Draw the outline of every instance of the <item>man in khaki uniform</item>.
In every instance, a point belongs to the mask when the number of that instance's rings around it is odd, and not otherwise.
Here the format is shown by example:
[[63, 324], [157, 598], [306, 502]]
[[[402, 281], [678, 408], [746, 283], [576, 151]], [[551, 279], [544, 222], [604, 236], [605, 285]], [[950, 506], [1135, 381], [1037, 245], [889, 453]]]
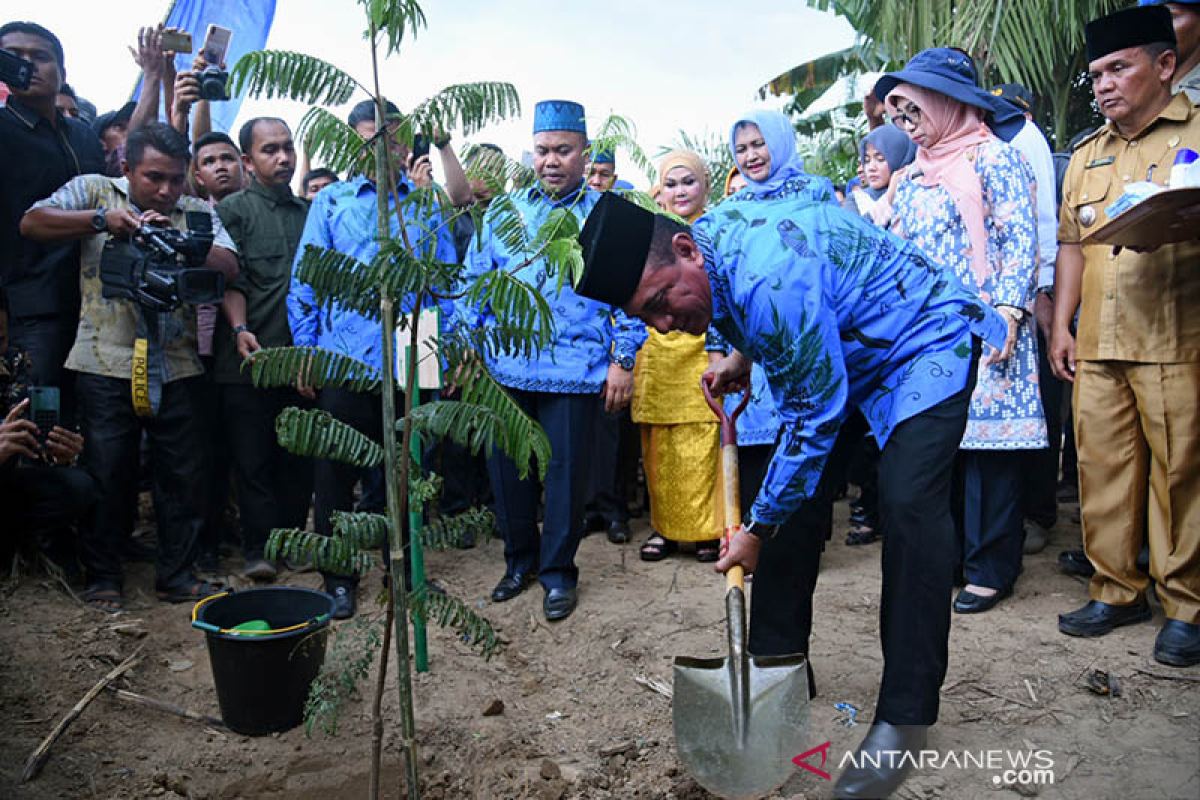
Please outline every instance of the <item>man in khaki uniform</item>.
[[[1057, 376], [1073, 382], [1084, 546], [1096, 570], [1090, 588], [1092, 603], [1059, 617], [1060, 631], [1075, 636], [1102, 636], [1119, 626], [1147, 620], [1152, 615], [1144, 594], [1148, 581], [1134, 566], [1144, 536], [1149, 540], [1151, 574], [1167, 618], [1155, 644], [1154, 657], [1162, 663], [1184, 666], [1200, 663], [1200, 366], [1200, 240], [1168, 245], [1140, 253], [1082, 242], [1109, 219], [1106, 210], [1132, 182], [1148, 180], [1164, 184], [1178, 148], [1200, 149], [1200, 112], [1184, 94], [1171, 95], [1175, 42], [1170, 13], [1162, 5], [1127, 9], [1089, 23], [1085, 30], [1094, 96], [1108, 123], [1077, 146], [1064, 179], [1050, 359]], [[1077, 341], [1068, 327], [1079, 309]]]

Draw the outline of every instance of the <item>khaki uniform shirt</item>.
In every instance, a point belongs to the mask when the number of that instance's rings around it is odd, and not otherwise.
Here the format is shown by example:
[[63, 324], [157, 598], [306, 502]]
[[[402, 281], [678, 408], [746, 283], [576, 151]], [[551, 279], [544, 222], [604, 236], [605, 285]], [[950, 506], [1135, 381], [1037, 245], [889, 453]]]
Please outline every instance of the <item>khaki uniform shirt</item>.
[[1189, 98], [1194, 103], [1200, 103], [1200, 64], [1198, 64], [1185, 75], [1179, 78], [1179, 80], [1172, 88], [1173, 93], [1185, 92]]
[[[1200, 360], [1200, 239], [1166, 246], [1142, 255], [1126, 249], [1114, 256], [1110, 245], [1083, 246], [1084, 267], [1075, 357], [1082, 360], [1115, 360], [1154, 363], [1180, 363]], [[1082, 142], [1074, 151], [1064, 179], [1058, 238], [1060, 243], [1077, 244], [1109, 220], [1104, 210], [1121, 196], [1127, 184], [1148, 179], [1165, 186], [1177, 150], [1185, 146], [1200, 151], [1200, 112], [1183, 93], [1177, 94], [1155, 120], [1132, 139], [1122, 136], [1110, 122]]]
[[[103, 298], [100, 265], [104, 244], [111, 237], [105, 232], [83, 239], [80, 266], [81, 310], [76, 339], [65, 366], [75, 371], [128, 380], [132, 377], [133, 354], [140, 308], [134, 300]], [[203, 369], [197, 351], [196, 306], [184, 304], [173, 312], [160, 314], [163, 350], [163, 383], [203, 374]], [[124, 209], [140, 213], [130, 200], [127, 179], [93, 175], [76, 176], [49, 197], [34, 204], [31, 208], [50, 207], [68, 211], [96, 209]], [[173, 226], [181, 230], [187, 230], [185, 211], [200, 211], [211, 215], [215, 247], [222, 247], [236, 253], [236, 248], [214, 211], [201, 198], [180, 196], [169, 217]]]

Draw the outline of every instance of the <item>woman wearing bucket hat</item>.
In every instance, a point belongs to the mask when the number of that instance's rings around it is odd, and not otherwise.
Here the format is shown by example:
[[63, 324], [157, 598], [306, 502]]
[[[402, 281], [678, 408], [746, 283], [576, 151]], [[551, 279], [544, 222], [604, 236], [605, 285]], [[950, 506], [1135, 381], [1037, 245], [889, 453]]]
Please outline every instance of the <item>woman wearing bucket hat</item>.
[[897, 184], [893, 203], [892, 231], [916, 244], [1009, 320], [1008, 344], [998, 357], [980, 366], [957, 466], [962, 488], [961, 535], [964, 543], [963, 562], [967, 584], [954, 601], [954, 610], [963, 614], [987, 611], [1011, 592], [1020, 570], [1022, 539], [1020, 451], [1048, 447], [1038, 383], [1037, 343], [1032, 326], [1024, 323], [1030, 318], [1038, 259], [1032, 171], [1024, 158], [987, 127], [1003, 128], [1023, 117], [1014, 109], [976, 86], [974, 67], [967, 55], [949, 48], [934, 48], [919, 53], [901, 71], [884, 75], [873, 88], [895, 124], [919, 146], [915, 163]]

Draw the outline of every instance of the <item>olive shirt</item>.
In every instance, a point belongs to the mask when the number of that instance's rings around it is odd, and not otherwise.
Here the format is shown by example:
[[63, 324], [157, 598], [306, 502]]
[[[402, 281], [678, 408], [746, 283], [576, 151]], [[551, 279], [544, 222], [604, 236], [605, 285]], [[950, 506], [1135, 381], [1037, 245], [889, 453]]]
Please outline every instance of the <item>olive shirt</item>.
[[[128, 380], [132, 377], [134, 344], [141, 308], [134, 300], [103, 298], [100, 263], [104, 245], [111, 235], [104, 233], [90, 236], [81, 241], [80, 274], [81, 308], [76, 338], [65, 365], [70, 370]], [[163, 360], [159, 367], [164, 383], [198, 375], [204, 372], [197, 350], [196, 307], [185, 303], [174, 311], [160, 314]], [[142, 212], [130, 201], [128, 179], [91, 174], [74, 177], [48, 198], [35, 203], [30, 209], [49, 207], [67, 211], [79, 211], [99, 208], [128, 210], [135, 214]], [[173, 227], [187, 231], [185, 212], [204, 212], [212, 217], [213, 245], [236, 253], [236, 247], [213, 210], [202, 199], [182, 195], [168, 216]]]
[[[1200, 361], [1200, 240], [1167, 245], [1142, 255], [1126, 248], [1114, 256], [1111, 246], [1098, 244], [1082, 246], [1084, 264], [1075, 358], [1082, 360], [1113, 360], [1152, 363], [1176, 363]], [[1081, 142], [1073, 154], [1064, 179], [1058, 238], [1060, 243], [1077, 244], [1108, 221], [1105, 209], [1120, 197], [1127, 184], [1148, 179], [1165, 185], [1177, 150], [1185, 146], [1200, 151], [1200, 109], [1192, 105], [1186, 94], [1180, 93], [1137, 136], [1125, 138], [1110, 121]]]
[[[288, 322], [286, 302], [289, 291], [294, 256], [303, 231], [310, 202], [293, 194], [288, 186], [269, 188], [254, 179], [248, 188], [226, 197], [216, 207], [216, 211], [239, 250], [239, 275], [229, 288], [241, 291], [246, 298], [246, 324], [262, 347], [287, 347], [293, 344]], [[214, 379], [219, 383], [251, 384], [250, 372], [241, 370], [242, 359], [237, 355], [235, 338], [227, 318], [222, 312], [218, 317], [213, 341]]]

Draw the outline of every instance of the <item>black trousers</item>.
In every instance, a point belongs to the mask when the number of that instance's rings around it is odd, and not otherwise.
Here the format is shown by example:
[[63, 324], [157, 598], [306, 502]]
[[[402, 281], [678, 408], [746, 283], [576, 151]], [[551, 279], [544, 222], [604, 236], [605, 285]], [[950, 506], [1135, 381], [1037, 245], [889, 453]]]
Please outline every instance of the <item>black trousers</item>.
[[9, 311], [9, 338], [11, 348], [22, 350], [29, 356], [31, 362], [28, 376], [32, 385], [57, 387], [60, 392], [60, 418], [64, 427], [74, 426], [77, 422], [75, 372], [66, 369], [64, 365], [75, 340], [78, 324], [78, 311], [69, 314], [23, 317], [16, 316]]
[[18, 464], [0, 465], [0, 506], [3, 510], [3, 524], [7, 541], [16, 536], [43, 536], [59, 534], [67, 527], [79, 521], [93, 508], [99, 497], [95, 481], [81, 468]]
[[279, 445], [275, 428], [275, 419], [284, 408], [291, 406], [307, 407], [312, 404], [292, 390], [282, 388], [264, 389], [242, 384], [225, 384], [220, 386], [221, 412], [225, 428], [225, 443], [236, 474], [244, 556], [247, 560], [262, 558], [267, 538], [272, 528], [305, 528], [313, 490], [314, 463], [312, 459], [291, 454]]
[[955, 528], [951, 512], [951, 490], [954, 462], [966, 426], [970, 397], [974, 387], [979, 348], [978, 342], [968, 372], [968, 384], [962, 391], [896, 426], [881, 453], [879, 465], [880, 508], [884, 533], [882, 556], [883, 571], [880, 624], [884, 666], [875, 719], [897, 725], [930, 725], [937, 721], [940, 688], [947, 669], [951, 606], [950, 598], [957, 555]]
[[[964, 576], [969, 584], [1005, 591], [1014, 585], [1020, 572], [1023, 551], [1021, 491], [1028, 461], [1027, 453], [1045, 451], [1008, 451], [960, 450], [957, 468], [962, 486], [961, 532]], [[1052, 481], [1049, 485], [1053, 490], [1057, 485]]]
[[589, 474], [584, 514], [601, 518], [607, 525], [616, 522], [627, 522], [629, 518], [628, 500], [632, 492], [632, 475], [635, 480], [637, 452], [640, 442], [636, 427], [631, 419], [628, 407], [613, 413], [604, 411], [604, 395], [597, 395], [596, 400], [595, 423], [593, 429], [592, 451], [588, 460]]
[[509, 389], [510, 393], [526, 412], [540, 423], [549, 438], [552, 454], [545, 482], [545, 511], [540, 535], [537, 522], [538, 501], [543, 488], [534, 476], [520, 480], [515, 463], [497, 449], [489, 459], [489, 472], [496, 498], [497, 521], [505, 541], [506, 568], [509, 573], [537, 573], [543, 588], [571, 588], [577, 585], [579, 571], [573, 560], [582, 535], [581, 521], [586, 484], [586, 461], [590, 456], [590, 432], [596, 407], [594, 395], [540, 393]]
[[230, 475], [232, 466], [221, 407], [221, 389], [213, 377], [213, 357], [201, 356], [206, 372], [201, 385], [201, 402], [206, 443], [209, 449], [209, 460], [211, 471], [205, 522], [198, 547], [200, 555], [217, 555], [221, 543], [225, 537], [225, 512], [230, 494]]
[[[473, 507], [482, 506], [491, 507], [494, 501], [487, 473], [486, 458], [483, 453], [473, 455], [468, 448], [459, 445], [448, 438], [438, 442], [429, 460], [434, 464], [434, 471], [443, 478], [442, 494], [438, 506], [438, 513], [443, 516], [451, 516], [464, 512]], [[452, 400], [458, 399], [458, 394], [442, 392], [443, 399]]]
[[1063, 405], [1064, 383], [1054, 376], [1047, 357], [1048, 345], [1039, 328], [1037, 332], [1039, 353], [1039, 386], [1049, 441], [1049, 448], [1037, 450], [1022, 451], [1021, 480], [1021, 499], [1024, 518], [1036, 522], [1045, 528], [1053, 527], [1057, 519], [1057, 489], [1063, 430]]
[[133, 407], [129, 380], [81, 373], [77, 377], [78, 415], [84, 442], [84, 466], [95, 480], [101, 495], [90, 523], [82, 528], [81, 557], [88, 583], [120, 587], [124, 581], [119, 549], [126, 534], [128, 498], [136, 491], [141, 431], [148, 433], [154, 466], [154, 501], [158, 532], [156, 564], [156, 590], [168, 590], [188, 584], [206, 511], [210, 471], [200, 403], [201, 376], [164, 383], [160, 412], [150, 419], [137, 417]]

